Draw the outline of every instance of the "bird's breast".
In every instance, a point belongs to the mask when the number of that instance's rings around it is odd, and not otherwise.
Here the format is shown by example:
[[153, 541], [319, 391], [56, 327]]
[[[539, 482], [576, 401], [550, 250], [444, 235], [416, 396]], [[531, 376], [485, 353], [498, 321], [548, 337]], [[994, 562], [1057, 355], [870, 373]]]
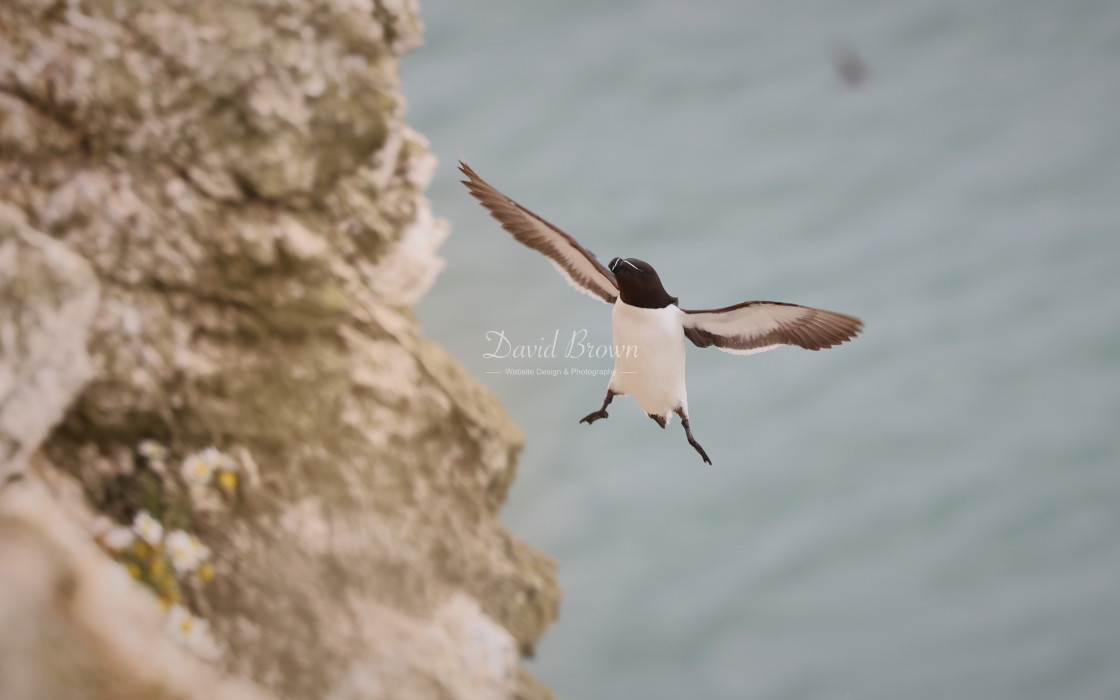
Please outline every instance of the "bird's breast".
[[615, 347], [615, 373], [611, 383], [612, 389], [633, 396], [644, 411], [658, 415], [669, 415], [678, 405], [685, 406], [685, 342], [680, 309], [674, 305], [658, 309], [650, 309], [631, 306], [619, 300], [615, 303], [612, 313], [613, 339]]

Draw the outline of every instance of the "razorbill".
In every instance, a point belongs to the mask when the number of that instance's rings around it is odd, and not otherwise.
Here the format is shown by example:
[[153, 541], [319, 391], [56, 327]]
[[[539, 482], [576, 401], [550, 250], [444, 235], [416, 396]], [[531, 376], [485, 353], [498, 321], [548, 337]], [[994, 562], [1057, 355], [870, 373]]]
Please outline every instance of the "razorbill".
[[862, 321], [851, 316], [782, 302], [750, 301], [718, 309], [702, 310], [680, 309], [677, 298], [668, 294], [653, 267], [638, 258], [613, 258], [606, 267], [570, 236], [506, 196], [480, 178], [468, 165], [460, 161], [460, 170], [468, 179], [462, 181], [473, 195], [518, 241], [542, 253], [576, 289], [611, 304], [615, 365], [602, 406], [579, 421], [590, 424], [608, 416], [607, 408], [615, 396], [631, 395], [647, 415], [664, 429], [674, 413], [680, 417], [689, 443], [709, 465], [712, 461], [690, 431], [685, 376], [685, 338], [700, 348], [712, 346], [729, 353], [745, 355], [771, 350], [781, 345], [796, 345], [813, 351], [828, 348], [852, 339], [862, 328]]

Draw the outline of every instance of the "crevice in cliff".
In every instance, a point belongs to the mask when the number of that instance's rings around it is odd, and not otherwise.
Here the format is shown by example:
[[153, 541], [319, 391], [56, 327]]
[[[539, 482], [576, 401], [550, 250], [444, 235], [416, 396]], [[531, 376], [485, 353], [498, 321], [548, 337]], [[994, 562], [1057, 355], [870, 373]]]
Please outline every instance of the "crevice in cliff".
[[0, 83], [0, 92], [19, 101], [43, 118], [47, 119], [57, 126], [78, 136], [79, 148], [85, 156], [90, 156], [93, 152], [93, 136], [82, 129], [70, 114], [56, 105], [40, 98], [18, 85], [11, 85]]

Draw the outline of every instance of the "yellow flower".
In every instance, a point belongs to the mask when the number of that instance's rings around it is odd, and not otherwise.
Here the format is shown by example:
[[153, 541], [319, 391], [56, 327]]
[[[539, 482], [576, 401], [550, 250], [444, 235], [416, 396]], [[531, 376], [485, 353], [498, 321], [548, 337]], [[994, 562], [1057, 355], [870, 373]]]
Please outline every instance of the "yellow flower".
[[139, 566], [134, 563], [130, 563], [126, 564], [126, 569], [131, 577], [136, 580], [139, 580], [141, 577], [141, 570]]
[[142, 559], [148, 559], [155, 553], [153, 547], [143, 540], [138, 539], [133, 542], [132, 547], [136, 556]]
[[214, 575], [213, 567], [209, 562], [201, 564], [198, 570], [198, 576], [204, 583], [208, 583], [213, 579]]
[[218, 472], [217, 481], [219, 487], [226, 493], [231, 495], [237, 492], [238, 478], [236, 473], [228, 470], [222, 470]]

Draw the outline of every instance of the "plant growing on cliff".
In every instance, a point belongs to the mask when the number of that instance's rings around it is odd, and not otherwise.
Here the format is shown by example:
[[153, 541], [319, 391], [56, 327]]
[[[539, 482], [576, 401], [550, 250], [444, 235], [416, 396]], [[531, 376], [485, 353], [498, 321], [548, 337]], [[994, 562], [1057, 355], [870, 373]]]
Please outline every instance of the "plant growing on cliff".
[[154, 440], [143, 440], [137, 447], [137, 453], [144, 461], [145, 469], [134, 483], [138, 486], [139, 500], [145, 507], [136, 511], [129, 526], [115, 523], [106, 516], [101, 516], [93, 526], [95, 540], [137, 580], [153, 591], [167, 611], [167, 630], [172, 637], [203, 658], [213, 658], [220, 651], [210, 632], [207, 621], [191, 612], [184, 592], [212, 581], [214, 571], [209, 561], [211, 550], [185, 528], [196, 507], [202, 504], [213, 505], [215, 496], [229, 498], [236, 495], [239, 484], [236, 460], [212, 446], [184, 457], [177, 474], [165, 467], [171, 451]]

